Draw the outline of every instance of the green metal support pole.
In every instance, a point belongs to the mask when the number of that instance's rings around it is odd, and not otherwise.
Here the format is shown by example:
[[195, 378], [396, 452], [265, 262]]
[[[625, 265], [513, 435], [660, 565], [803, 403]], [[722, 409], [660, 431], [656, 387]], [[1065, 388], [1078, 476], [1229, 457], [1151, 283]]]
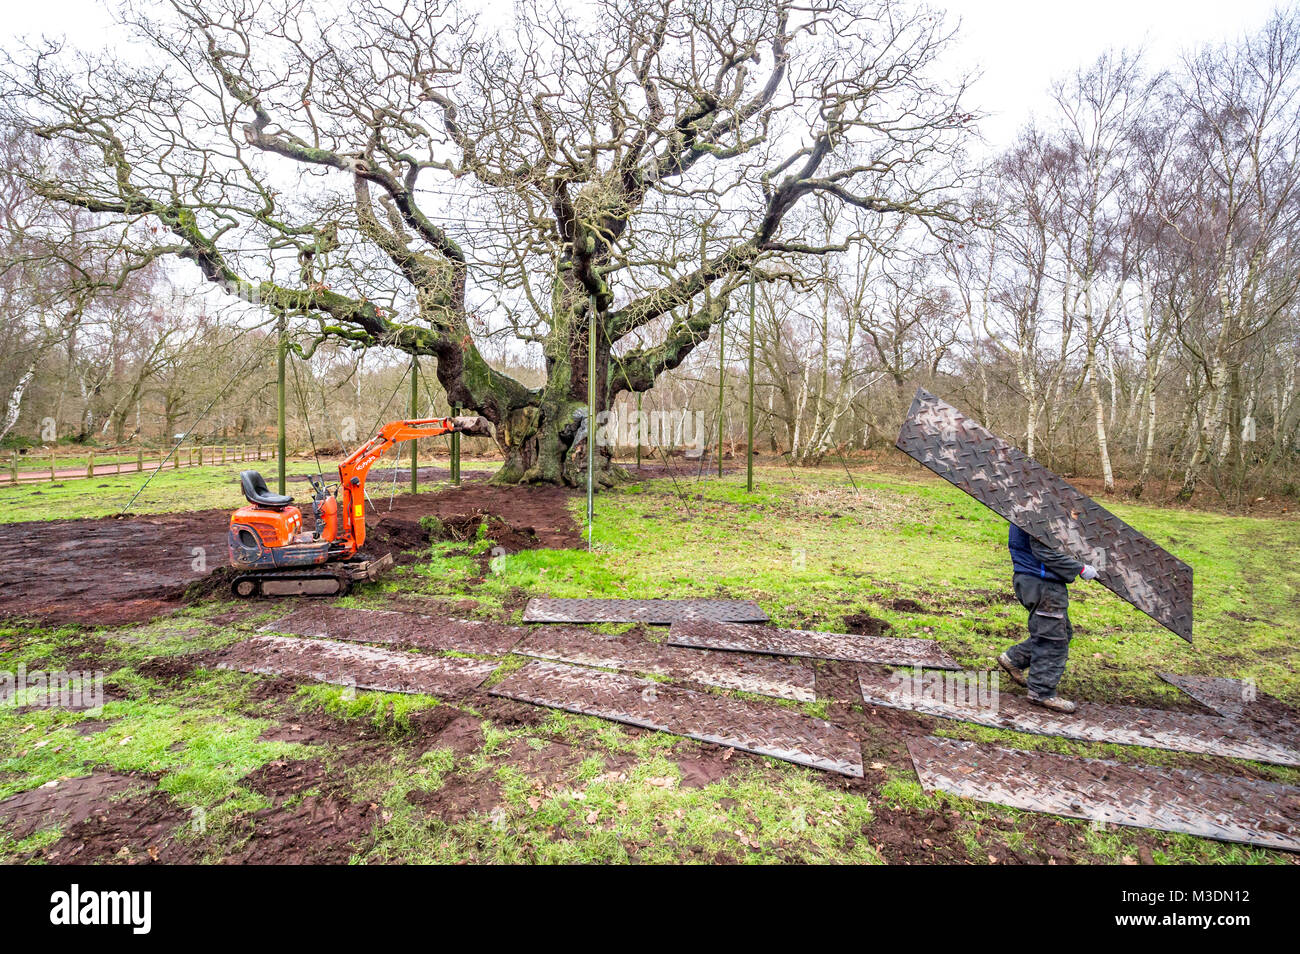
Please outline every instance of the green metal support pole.
[[719, 365], [718, 388], [718, 423], [717, 446], [717, 469], [719, 478], [723, 477], [723, 450], [725, 415], [724, 409], [725, 389], [725, 320], [719, 324]]
[[[411, 369], [411, 386], [410, 415], [412, 419], [418, 419], [418, 360], [413, 357]], [[413, 494], [418, 492], [418, 440], [411, 440], [411, 447], [410, 489]]]
[[750, 283], [748, 361], [747, 460], [747, 492], [753, 492], [754, 423], [755, 419], [754, 407], [755, 371], [755, 280], [751, 273]]
[[[451, 459], [450, 463], [451, 477], [453, 485], [459, 486], [461, 482], [460, 453], [460, 433], [453, 432], [450, 439], [451, 447]], [[453, 417], [460, 415], [460, 407], [452, 406], [451, 411]]]
[[278, 341], [277, 354], [277, 398], [278, 492], [282, 495], [286, 495], [286, 367], [287, 345], [287, 318], [281, 314], [277, 324]]
[[589, 299], [588, 372], [587, 463], [587, 525], [588, 549], [591, 550], [594, 519], [594, 477], [596, 422], [595, 418], [596, 398], [596, 379], [597, 305], [596, 295], [592, 294]]

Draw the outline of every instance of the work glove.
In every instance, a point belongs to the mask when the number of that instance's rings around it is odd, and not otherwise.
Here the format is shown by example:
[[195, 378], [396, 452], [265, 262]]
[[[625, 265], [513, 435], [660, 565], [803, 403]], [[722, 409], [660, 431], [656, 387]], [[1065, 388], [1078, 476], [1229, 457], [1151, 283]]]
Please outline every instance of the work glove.
[[1080, 571], [1080, 577], [1085, 580], [1093, 580], [1097, 578], [1098, 572], [1096, 568], [1091, 565], [1085, 564]]

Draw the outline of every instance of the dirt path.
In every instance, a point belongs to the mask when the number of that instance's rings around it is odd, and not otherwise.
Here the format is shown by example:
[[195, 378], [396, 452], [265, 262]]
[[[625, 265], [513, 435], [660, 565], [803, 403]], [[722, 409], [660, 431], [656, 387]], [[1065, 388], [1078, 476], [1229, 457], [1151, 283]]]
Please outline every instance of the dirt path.
[[[181, 605], [184, 589], [227, 564], [228, 509], [216, 509], [145, 516], [0, 524], [0, 617], [29, 617], [48, 624], [116, 625], [144, 621]], [[561, 548], [578, 545], [582, 538], [566, 507], [571, 491], [550, 487], [498, 487], [487, 484], [487, 475], [468, 475], [460, 488], [393, 498], [390, 511], [388, 498], [372, 495], [377, 506], [367, 522], [371, 537], [365, 549], [375, 555], [421, 543], [420, 518], [431, 514], [447, 522], [484, 515], [496, 518], [489, 523], [508, 549], [531, 547]]]

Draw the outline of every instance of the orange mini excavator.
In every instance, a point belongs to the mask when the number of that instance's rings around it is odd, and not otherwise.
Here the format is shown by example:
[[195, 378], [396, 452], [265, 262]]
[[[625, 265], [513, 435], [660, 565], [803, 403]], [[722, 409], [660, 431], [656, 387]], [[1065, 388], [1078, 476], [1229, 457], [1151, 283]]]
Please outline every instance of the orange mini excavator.
[[231, 564], [238, 572], [231, 584], [232, 593], [241, 597], [284, 595], [331, 595], [345, 593], [354, 581], [375, 579], [393, 563], [391, 553], [372, 561], [357, 555], [366, 538], [365, 509], [365, 482], [369, 470], [390, 446], [404, 441], [453, 433], [491, 436], [491, 424], [481, 417], [463, 417], [392, 421], [339, 465], [339, 484], [329, 488], [319, 476], [310, 476], [315, 530], [303, 531], [301, 510], [293, 505], [293, 497], [271, 493], [259, 471], [249, 470], [241, 472], [241, 485], [248, 504], [232, 513], [228, 539]]

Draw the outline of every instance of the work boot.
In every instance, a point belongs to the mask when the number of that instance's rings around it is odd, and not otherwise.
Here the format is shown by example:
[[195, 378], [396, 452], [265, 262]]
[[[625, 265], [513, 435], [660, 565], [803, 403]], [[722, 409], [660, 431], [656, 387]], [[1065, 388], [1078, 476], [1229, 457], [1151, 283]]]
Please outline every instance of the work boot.
[[1074, 702], [1055, 695], [1044, 696], [1031, 691], [1027, 694], [1029, 701], [1042, 707], [1065, 714], [1072, 714], [1078, 709]]
[[1002, 670], [1005, 671], [1014, 682], [1022, 686], [1027, 686], [1027, 680], [1023, 669], [1016, 667], [1006, 653], [1002, 653], [997, 659], [997, 663]]

